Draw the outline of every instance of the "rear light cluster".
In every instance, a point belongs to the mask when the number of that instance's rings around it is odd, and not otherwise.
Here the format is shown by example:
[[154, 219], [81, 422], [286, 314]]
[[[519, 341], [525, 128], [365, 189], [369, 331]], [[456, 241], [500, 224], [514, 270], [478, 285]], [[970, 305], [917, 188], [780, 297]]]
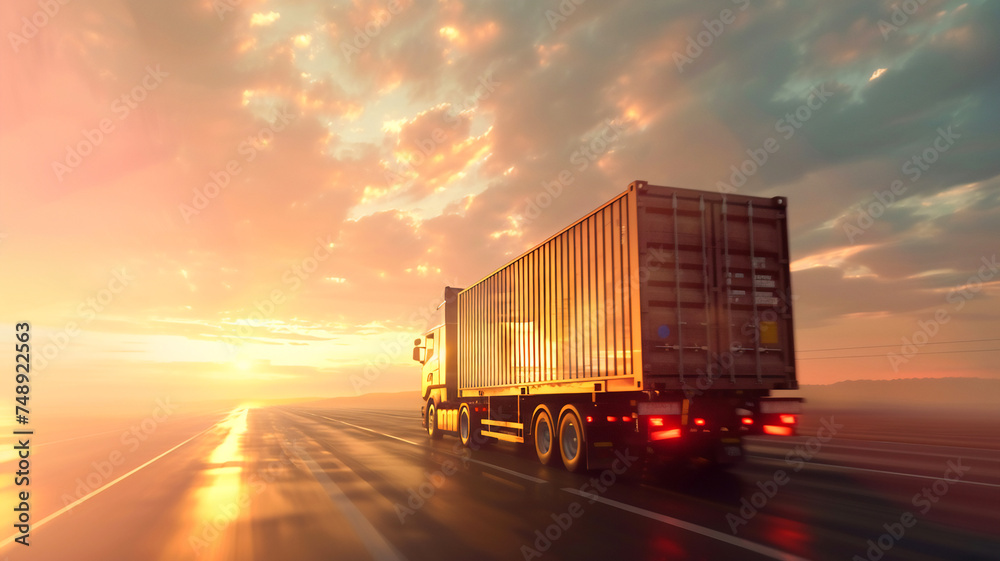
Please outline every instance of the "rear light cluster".
[[649, 441], [656, 441], [677, 438], [681, 437], [681, 430], [679, 427], [671, 428], [666, 428], [667, 423], [663, 417], [655, 416], [648, 418], [649, 436]]
[[763, 432], [768, 435], [783, 436], [790, 436], [795, 432], [793, 427], [797, 422], [796, 415], [790, 414], [783, 414], [779, 415], [780, 424], [776, 425], [768, 424], [763, 426]]
[[[630, 422], [634, 419], [630, 416], [625, 415], [621, 416], [610, 415], [606, 416], [606, 422], [618, 422], [619, 420], [624, 423]], [[587, 423], [594, 423], [594, 416], [589, 415], [584, 418]]]

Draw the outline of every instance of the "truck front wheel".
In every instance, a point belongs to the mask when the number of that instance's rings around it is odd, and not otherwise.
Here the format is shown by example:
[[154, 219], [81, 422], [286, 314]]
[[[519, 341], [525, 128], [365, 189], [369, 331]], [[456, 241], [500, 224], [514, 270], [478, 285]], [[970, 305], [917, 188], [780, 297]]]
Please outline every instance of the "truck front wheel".
[[442, 436], [440, 431], [438, 430], [437, 423], [436, 407], [433, 402], [429, 402], [427, 408], [427, 430], [430, 437], [436, 439]]
[[459, 416], [459, 434], [462, 445], [469, 447], [473, 439], [480, 439], [480, 434], [479, 429], [473, 429], [471, 416], [469, 406], [463, 404], [460, 409]]
[[581, 467], [584, 454], [584, 437], [581, 424], [579, 419], [575, 412], [571, 410], [566, 412], [562, 418], [559, 427], [559, 435], [560, 449], [563, 463], [567, 470], [571, 472], [575, 472]]
[[536, 418], [533, 431], [536, 453], [540, 462], [544, 465], [548, 465], [551, 461], [555, 452], [555, 437], [551, 417], [547, 411], [541, 410]]

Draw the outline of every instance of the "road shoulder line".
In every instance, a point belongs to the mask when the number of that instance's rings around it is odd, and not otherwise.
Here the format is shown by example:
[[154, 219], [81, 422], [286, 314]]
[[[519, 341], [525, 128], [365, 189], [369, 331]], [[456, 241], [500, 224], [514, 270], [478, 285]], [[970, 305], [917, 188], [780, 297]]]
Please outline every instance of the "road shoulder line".
[[564, 491], [635, 514], [710, 538], [775, 559], [783, 561], [809, 561], [800, 557], [766, 546], [689, 522], [609, 499], [573, 488], [563, 488]]

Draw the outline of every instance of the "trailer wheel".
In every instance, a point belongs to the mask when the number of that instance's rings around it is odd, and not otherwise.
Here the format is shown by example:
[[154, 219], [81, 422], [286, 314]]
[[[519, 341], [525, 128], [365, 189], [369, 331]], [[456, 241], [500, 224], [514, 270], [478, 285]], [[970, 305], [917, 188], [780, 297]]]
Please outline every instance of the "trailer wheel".
[[555, 444], [556, 440], [552, 421], [548, 412], [544, 410], [539, 412], [534, 425], [533, 432], [536, 453], [541, 464], [549, 465], [555, 453]]
[[463, 404], [460, 409], [459, 418], [459, 434], [462, 445], [469, 447], [473, 439], [479, 439], [479, 429], [473, 429], [472, 424], [470, 410], [468, 406]]
[[581, 422], [575, 412], [571, 410], [566, 412], [562, 418], [559, 427], [559, 435], [560, 449], [563, 463], [567, 470], [571, 472], [577, 471], [581, 466], [584, 453], [584, 441]]
[[427, 412], [427, 430], [430, 437], [434, 439], [441, 438], [442, 435], [437, 426], [437, 422], [436, 407], [432, 401], [428, 403]]

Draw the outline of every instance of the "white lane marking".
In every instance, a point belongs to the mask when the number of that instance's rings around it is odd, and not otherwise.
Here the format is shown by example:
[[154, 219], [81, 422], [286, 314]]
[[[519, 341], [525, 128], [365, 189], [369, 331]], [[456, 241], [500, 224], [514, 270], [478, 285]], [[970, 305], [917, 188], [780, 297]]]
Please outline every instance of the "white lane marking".
[[389, 543], [387, 539], [375, 528], [333, 480], [327, 475], [323, 469], [308, 453], [301, 449], [293, 449], [295, 453], [309, 468], [313, 476], [321, 485], [327, 493], [330, 499], [346, 518], [361, 541], [375, 560], [380, 561], [406, 561], [405, 557]]
[[498, 476], [486, 471], [482, 472], [483, 477], [513, 488], [523, 492], [527, 490], [525, 486], [506, 478]]
[[[971, 456], [954, 453], [945, 453], [913, 451], [901, 449], [894, 449], [867, 447], [854, 445], [832, 444], [823, 444], [824, 448], [837, 448], [869, 452], [880, 452], [890, 454], [899, 454], [954, 458], [960, 456], [964, 459], [993, 462], [1000, 460], [1000, 451], [997, 457], [991, 457]], [[786, 451], [790, 451], [794, 445], [804, 445], [807, 440], [797, 440], [780, 444], [771, 442], [751, 441], [746, 442], [747, 448], [757, 447], [767, 449], [776, 449]], [[982, 452], [993, 452], [993, 450], [968, 448], [970, 450], [976, 450]], [[913, 446], [924, 446], [941, 447], [936, 445], [918, 445], [914, 444]]]
[[415, 442], [392, 435], [384, 433], [365, 427], [357, 425], [340, 420], [327, 417], [320, 415], [315, 416], [328, 420], [337, 422], [356, 428], [363, 430], [386, 437], [390, 438], [416, 446], [422, 446]]
[[854, 439], [859, 442], [868, 442], [901, 446], [920, 446], [956, 449], [960, 449], [990, 452], [998, 452], [998, 450], [989, 448], [966, 447], [960, 446], [936, 444], [919, 444], [902, 442], [884, 441], [874, 440]]
[[803, 558], [766, 546], [675, 518], [585, 492], [572, 488], [563, 488], [562, 490], [591, 500], [595, 500], [604, 504], [682, 529], [730, 544], [765, 556], [774, 559], [785, 561], [808, 561]]
[[[224, 420], [216, 423], [148, 461], [99, 488], [69, 504], [32, 525], [32, 529], [36, 530], [50, 521], [90, 499], [109, 488], [181, 447], [198, 437], [206, 433], [215, 429]], [[10, 545], [19, 534], [15, 534], [0, 543], [0, 549]]]
[[[915, 478], [935, 480], [941, 479], [941, 476], [931, 476], [881, 470], [866, 468], [847, 466], [843, 466], [818, 462], [807, 462], [811, 465], [822, 466], [835, 469], [864, 471], [867, 472], [877, 473]], [[1000, 484], [997, 484], [959, 479], [950, 483], [962, 483], [989, 487], [1000, 488]], [[750, 455], [749, 457], [761, 459], [775, 459], [763, 456]]]
[[[464, 458], [464, 460], [497, 470], [502, 472], [528, 480], [538, 484], [547, 484], [548, 481], [512, 470], [481, 461], [470, 458]], [[457, 457], [461, 456], [455, 455]]]
[[[444, 451], [436, 450], [435, 451], [470, 462], [487, 467], [518, 477], [540, 484], [547, 484], [548, 481], [512, 470], [481, 461]], [[314, 414], [314, 416], [340, 423], [379, 435], [394, 439], [419, 447], [427, 449], [427, 447], [419, 443], [381, 432], [365, 427], [320, 415]]]

